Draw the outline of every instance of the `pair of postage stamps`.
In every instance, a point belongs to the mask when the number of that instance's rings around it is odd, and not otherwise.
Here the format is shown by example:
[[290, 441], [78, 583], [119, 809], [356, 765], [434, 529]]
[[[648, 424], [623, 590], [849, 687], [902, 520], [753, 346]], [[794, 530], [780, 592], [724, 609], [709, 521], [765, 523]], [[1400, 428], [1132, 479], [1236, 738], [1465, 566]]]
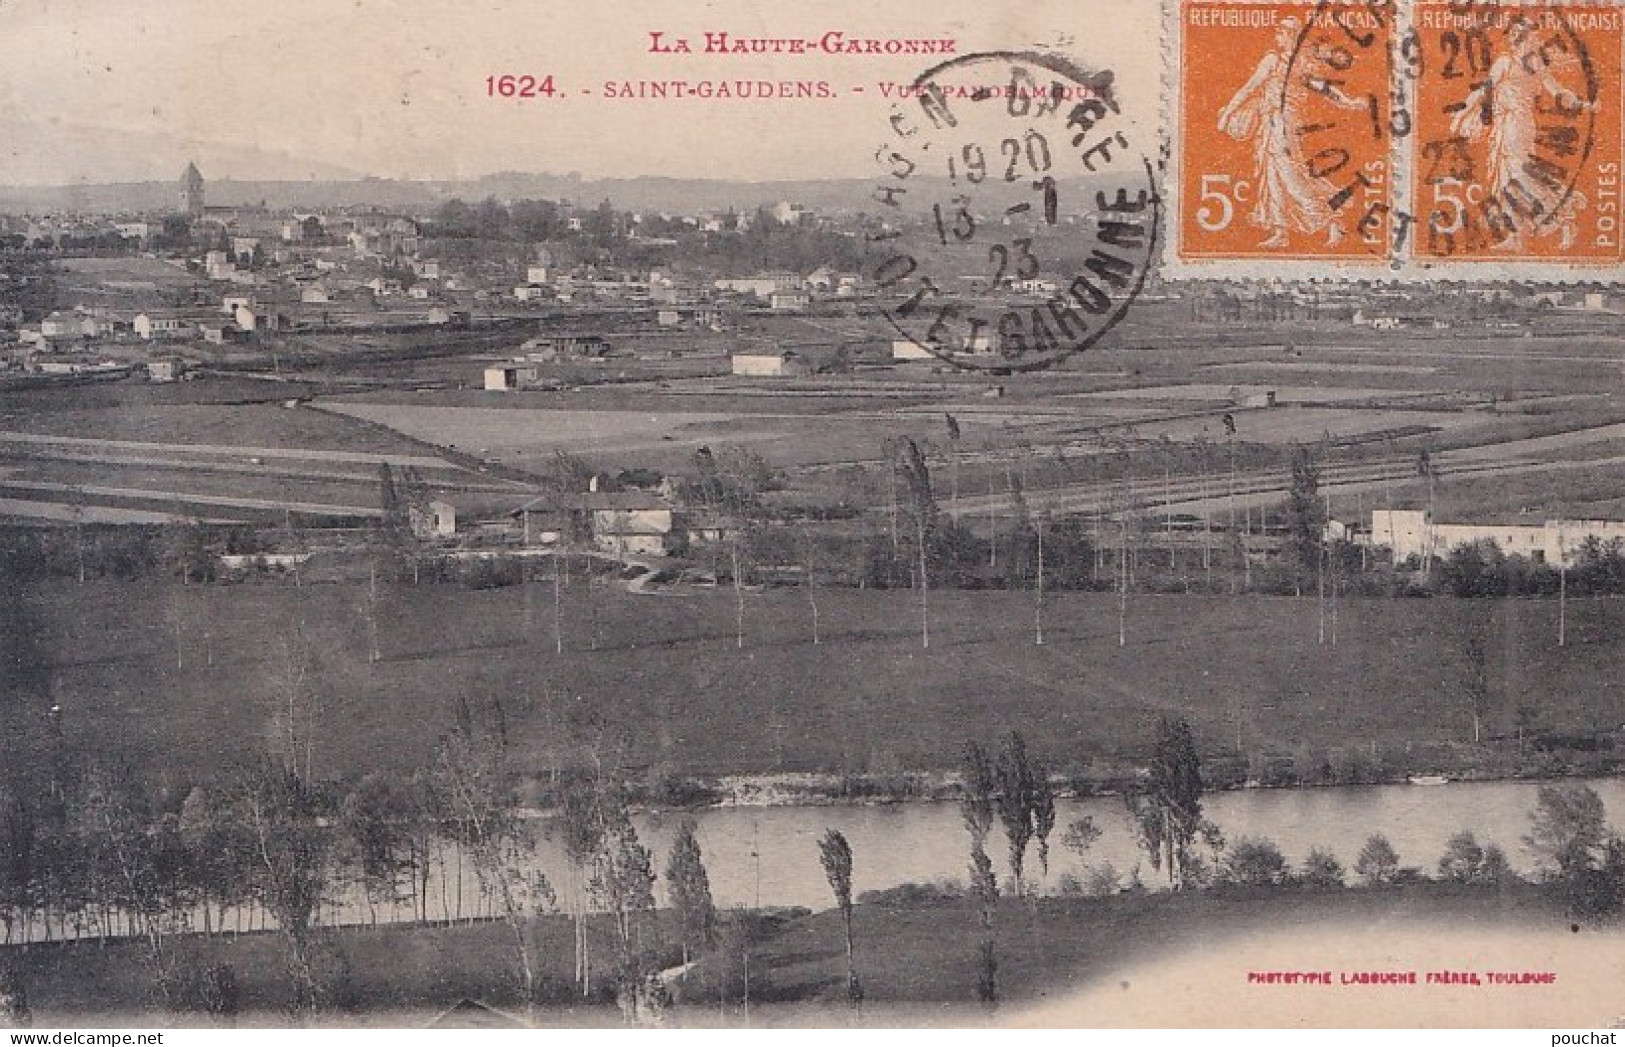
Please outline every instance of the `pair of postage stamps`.
[[1114, 70], [1031, 52], [986, 52], [953, 58], [920, 74], [905, 100], [895, 100], [877, 151], [874, 283], [897, 335], [957, 366], [1001, 372], [1043, 369], [1093, 345], [1123, 318], [1151, 277], [1585, 283], [1615, 280], [1625, 259], [1621, 229], [1623, 0], [1166, 0], [1165, 123], [1152, 129], [1133, 117]]
[[1621, 263], [1621, 67], [1625, 12], [1616, 4], [1471, 0], [1311, 0], [1304, 2], [1178, 0], [1169, 40], [1172, 156], [1168, 263], [1177, 270], [1282, 262], [1326, 262], [1341, 271], [1492, 278], [1496, 269], [1537, 270], [1579, 281]]

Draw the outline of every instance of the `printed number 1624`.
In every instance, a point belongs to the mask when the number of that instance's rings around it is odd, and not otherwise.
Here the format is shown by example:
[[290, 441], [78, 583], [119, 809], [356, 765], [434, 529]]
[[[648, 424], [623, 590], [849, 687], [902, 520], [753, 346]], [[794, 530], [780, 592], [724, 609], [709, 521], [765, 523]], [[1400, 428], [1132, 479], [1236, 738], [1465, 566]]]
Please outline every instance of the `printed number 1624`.
[[487, 97], [520, 98], [553, 97], [556, 93], [553, 75], [539, 77], [527, 74], [522, 75], [509, 74], [488, 76], [485, 81]]

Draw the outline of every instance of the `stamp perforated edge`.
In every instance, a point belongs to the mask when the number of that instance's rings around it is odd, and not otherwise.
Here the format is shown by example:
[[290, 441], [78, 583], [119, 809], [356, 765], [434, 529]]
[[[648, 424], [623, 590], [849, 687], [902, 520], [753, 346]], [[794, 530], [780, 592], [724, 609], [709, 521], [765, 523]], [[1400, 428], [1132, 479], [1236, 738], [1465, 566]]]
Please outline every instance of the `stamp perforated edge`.
[[[1180, 174], [1183, 161], [1181, 57], [1184, 44], [1182, 10], [1185, 0], [1162, 0], [1160, 15], [1161, 98], [1159, 123], [1162, 145], [1163, 250], [1159, 268], [1163, 279], [1175, 282], [1209, 280], [1395, 284], [1515, 282], [1545, 286], [1588, 285], [1625, 279], [1625, 262], [1605, 259], [1424, 259], [1408, 251], [1390, 260], [1329, 259], [1324, 256], [1193, 260], [1179, 257]], [[1393, 183], [1391, 195], [1396, 210], [1411, 214], [1415, 135], [1390, 142], [1388, 171]], [[1625, 12], [1625, 0], [1564, 0], [1561, 6]], [[1416, 0], [1396, 0], [1395, 33], [1413, 27]], [[1503, 5], [1536, 8], [1558, 6], [1541, 0], [1499, 0]], [[1625, 80], [1625, 47], [1622, 43], [1620, 66], [1607, 70], [1618, 84]], [[1621, 142], [1625, 144], [1625, 87], [1618, 115]], [[1227, 0], [1237, 7], [1271, 3], [1276, 0]]]

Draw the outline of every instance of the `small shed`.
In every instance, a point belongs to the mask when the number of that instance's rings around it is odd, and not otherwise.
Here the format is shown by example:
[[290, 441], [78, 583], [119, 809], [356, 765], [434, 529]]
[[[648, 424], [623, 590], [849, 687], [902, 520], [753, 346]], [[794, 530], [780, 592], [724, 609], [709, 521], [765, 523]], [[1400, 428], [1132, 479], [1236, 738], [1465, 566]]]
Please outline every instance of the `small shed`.
[[806, 375], [812, 370], [805, 358], [790, 349], [774, 353], [739, 353], [731, 358], [733, 375], [763, 377], [780, 377]]
[[510, 391], [535, 384], [538, 379], [539, 372], [535, 367], [507, 365], [487, 367], [484, 371], [484, 389], [488, 391]]

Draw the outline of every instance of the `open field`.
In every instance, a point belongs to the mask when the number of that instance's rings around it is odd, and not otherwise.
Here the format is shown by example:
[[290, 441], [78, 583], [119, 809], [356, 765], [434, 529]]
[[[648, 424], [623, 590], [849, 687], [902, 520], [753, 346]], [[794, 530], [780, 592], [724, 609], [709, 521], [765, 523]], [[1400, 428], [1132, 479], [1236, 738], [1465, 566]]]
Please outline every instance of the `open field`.
[[116, 293], [148, 293], [182, 290], [205, 283], [200, 278], [187, 272], [184, 267], [144, 256], [64, 258], [56, 261], [60, 281], [65, 290], [77, 293], [111, 292]]
[[516, 505], [515, 485], [479, 475], [438, 455], [434, 449], [380, 427], [319, 411], [285, 406], [283, 398], [297, 396], [303, 389], [266, 383], [204, 381], [162, 387], [130, 382], [111, 387], [49, 389], [0, 397], [0, 493], [16, 507], [0, 507], [0, 515], [39, 519], [73, 519], [76, 506], [135, 522], [155, 511], [170, 516], [259, 521], [276, 518], [284, 507], [315, 516], [371, 515], [378, 511], [378, 463], [419, 469], [429, 484], [475, 496], [507, 493]]
[[[1268, 469], [1244, 464], [1236, 481], [1249, 506], [1267, 506], [1284, 496], [1287, 454], [1295, 444], [1319, 446], [1327, 481], [1363, 510], [1380, 497], [1414, 500], [1416, 456], [1430, 451], [1441, 475], [1494, 476], [1508, 493], [1483, 507], [1486, 512], [1602, 513], [1613, 503], [1608, 427], [1625, 421], [1625, 395], [1615, 401], [1625, 344], [1589, 316], [1540, 317], [1528, 339], [1479, 330], [1398, 332], [1307, 324], [1225, 328], [1196, 339], [1178, 307], [1147, 302], [1127, 319], [1109, 348], [1091, 351], [1052, 373], [1000, 377], [958, 373], [927, 363], [800, 379], [687, 378], [548, 393], [496, 394], [448, 391], [354, 393], [323, 401], [334, 410], [372, 419], [430, 443], [456, 444], [522, 469], [540, 470], [561, 449], [609, 470], [634, 466], [689, 472], [698, 446], [747, 448], [788, 472], [792, 489], [850, 498], [854, 467], [872, 470], [883, 460], [883, 441], [908, 435], [925, 446], [943, 496], [950, 449], [943, 416], [954, 415], [963, 435], [954, 447], [962, 492], [979, 492], [988, 505], [966, 501], [965, 512], [1004, 512], [1009, 474], [1020, 469], [1030, 504], [1059, 512], [1092, 512], [1117, 498], [1087, 463], [1126, 456], [1128, 470], [1141, 479], [1142, 509], [1163, 508], [1154, 488], [1169, 449], [1186, 450], [1169, 477], [1174, 511], [1212, 514], [1231, 509], [1212, 498], [1217, 479], [1196, 474], [1194, 443], [1209, 445], [1209, 473], [1223, 468], [1224, 447], [1234, 440], [1248, 445], [1252, 462], [1274, 456]], [[1544, 485], [1517, 479], [1562, 468], [1590, 498], [1529, 500]], [[1275, 390], [1279, 407], [1242, 408], [1231, 389], [1244, 394]], [[866, 320], [830, 320], [842, 336], [862, 334]], [[1336, 480], [1337, 470], [1381, 462], [1374, 472]]]
[[[1561, 913], [1533, 888], [1464, 890], [1437, 884], [1404, 889], [1330, 891], [1227, 889], [1098, 898], [1045, 898], [1033, 905], [1002, 900], [996, 916], [999, 979], [1007, 1008], [1002, 1019], [1016, 1022], [1034, 1004], [1056, 1008], [1089, 988], [1119, 995], [1139, 987], [1141, 1006], [1156, 1007], [1159, 994], [1164, 1015], [1144, 1017], [1145, 1024], [1180, 1024], [1181, 1004], [1199, 1013], [1223, 1012], [1227, 1023], [1255, 1024], [1247, 1011], [1275, 994], [1246, 984], [1249, 969], [1323, 970], [1340, 966], [1331, 953], [1386, 952], [1385, 969], [1415, 969], [1431, 935], [1453, 942], [1469, 927], [1479, 935], [1521, 931], [1528, 940], [1543, 931], [1554, 938], [1567, 932]], [[868, 1001], [960, 1004], [975, 1000], [979, 915], [975, 901], [954, 900], [930, 904], [865, 904], [855, 914], [856, 961]], [[839, 1005], [844, 991], [844, 939], [839, 913], [825, 912], [793, 923], [767, 944], [759, 961], [768, 992], [792, 999], [814, 998]], [[1163, 969], [1200, 964], [1214, 983], [1204, 987], [1226, 1001], [1218, 1008], [1162, 974]], [[1322, 954], [1298, 967], [1280, 967], [1259, 959], [1305, 939], [1320, 941]], [[1518, 1005], [1516, 990], [1491, 994], [1479, 989], [1480, 1005], [1506, 1015]], [[1609, 939], [1595, 934], [1582, 958], [1564, 957], [1567, 978], [1582, 974], [1577, 965], [1608, 949]], [[1493, 958], [1463, 955], [1456, 963], [1474, 970], [1497, 966]], [[1087, 1009], [1071, 1018], [1079, 1024], [1093, 1024]], [[1460, 1012], [1457, 1023], [1475, 1024], [1476, 1018]]]
[[[396, 389], [415, 366], [478, 381], [484, 343], [522, 337], [532, 329], [483, 333], [477, 343], [438, 346], [426, 335], [413, 352], [446, 353], [407, 363], [343, 357], [344, 381], [386, 383], [367, 392], [330, 385], [317, 410], [283, 408], [282, 400], [310, 394], [306, 385], [212, 379], [164, 388], [137, 382], [0, 394], [0, 465], [11, 471], [6, 498], [39, 502], [45, 516], [76, 500], [118, 511], [219, 514], [236, 507], [257, 521], [281, 499], [324, 505], [345, 516], [377, 501], [368, 473], [380, 458], [415, 466], [469, 518], [510, 507], [526, 487], [520, 472], [548, 475], [560, 450], [610, 472], [633, 467], [691, 474], [699, 447], [748, 449], [787, 474], [787, 497], [878, 504], [885, 442], [909, 436], [925, 447], [942, 504], [955, 481], [963, 498], [955, 508], [979, 521], [1009, 516], [1011, 476], [1020, 475], [1029, 506], [1055, 513], [1121, 512], [1124, 474], [1138, 512], [1192, 513], [1226, 521], [1235, 509], [1270, 507], [1285, 495], [1287, 457], [1294, 445], [1314, 445], [1338, 514], [1351, 518], [1377, 504], [1416, 506], [1427, 498], [1415, 466], [1424, 449], [1435, 463], [1435, 504], [1445, 513], [1608, 515], [1617, 507], [1625, 394], [1616, 399], [1625, 344], [1587, 316], [1541, 317], [1533, 338], [1474, 331], [1389, 332], [1308, 324], [1228, 327], [1198, 339], [1179, 308], [1149, 301], [1126, 321], [1113, 348], [1086, 353], [1056, 372], [1026, 376], [963, 374], [924, 364], [787, 380], [642, 374], [626, 383], [603, 384], [613, 367], [572, 365], [584, 387], [559, 392], [487, 393], [474, 389]], [[770, 318], [738, 337], [876, 341], [873, 318]], [[1275, 390], [1279, 407], [1247, 409], [1234, 402], [1232, 387], [1244, 394]], [[1231, 500], [1227, 448], [1243, 445]], [[950, 442], [944, 417], [952, 414], [962, 435]]]
[[[1335, 645], [1319, 645], [1313, 598], [1130, 596], [1125, 647], [1118, 644], [1117, 600], [1109, 594], [1049, 593], [1043, 647], [1034, 645], [1032, 595], [1019, 592], [934, 592], [930, 648], [921, 649], [916, 593], [834, 590], [819, 592], [822, 644], [812, 645], [806, 596], [793, 590], [747, 593], [746, 645], [735, 647], [733, 595], [725, 590], [661, 596], [579, 588], [563, 603], [564, 654], [555, 654], [550, 583], [475, 592], [454, 585], [386, 586], [381, 607], [380, 662], [370, 664], [365, 584], [258, 583], [214, 586], [54, 581], [12, 588], [7, 685], [24, 697], [3, 712], [14, 759], [49, 759], [57, 744], [185, 777], [206, 775], [266, 747], [273, 707], [287, 679], [301, 678], [323, 708], [316, 749], [322, 777], [422, 766], [459, 702], [504, 704], [511, 737], [532, 754], [536, 772], [577, 759], [576, 729], [591, 717], [626, 739], [630, 764], [677, 775], [953, 768], [965, 740], [1021, 728], [1051, 764], [1070, 773], [1143, 756], [1152, 721], [1162, 713], [1189, 717], [1205, 753], [1260, 753], [1334, 752], [1375, 745], [1397, 754], [1417, 745], [1413, 762], [1454, 760], [1429, 748], [1470, 740], [1461, 634], [1464, 615], [1493, 614], [1491, 734], [1509, 733], [1516, 706], [1531, 707], [1538, 730], [1608, 732], [1625, 723], [1625, 698], [1614, 683], [1625, 669], [1625, 601], [1569, 600], [1567, 647], [1556, 647], [1556, 601], [1345, 600], [1339, 605]], [[61, 704], [60, 743], [43, 734], [43, 708]]]

